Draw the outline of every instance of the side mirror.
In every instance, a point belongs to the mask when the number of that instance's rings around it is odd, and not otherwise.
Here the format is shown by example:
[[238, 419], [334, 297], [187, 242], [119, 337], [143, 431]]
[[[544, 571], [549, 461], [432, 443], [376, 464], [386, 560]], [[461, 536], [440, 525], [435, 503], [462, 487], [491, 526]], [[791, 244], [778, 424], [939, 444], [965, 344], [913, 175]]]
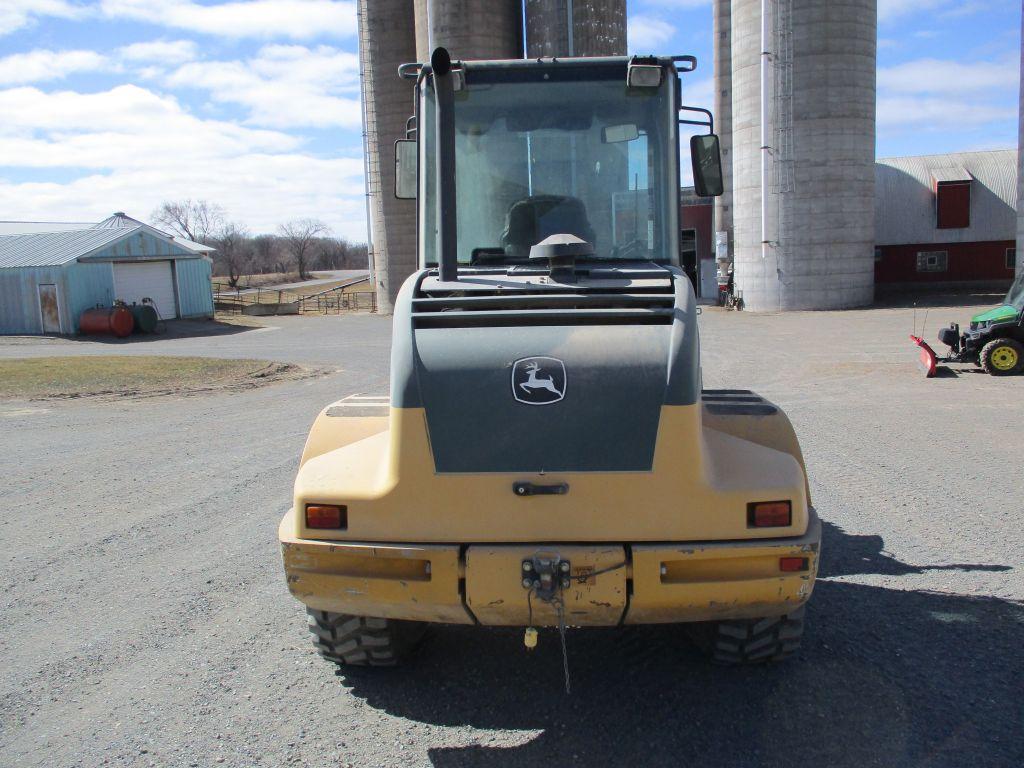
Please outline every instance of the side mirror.
[[702, 197], [715, 197], [723, 194], [723, 175], [718, 136], [713, 134], [708, 134], [690, 137], [690, 149], [695, 189], [696, 194]]
[[417, 148], [417, 140], [401, 139], [395, 142], [395, 197], [399, 199], [415, 199], [417, 195], [417, 165], [418, 161]]

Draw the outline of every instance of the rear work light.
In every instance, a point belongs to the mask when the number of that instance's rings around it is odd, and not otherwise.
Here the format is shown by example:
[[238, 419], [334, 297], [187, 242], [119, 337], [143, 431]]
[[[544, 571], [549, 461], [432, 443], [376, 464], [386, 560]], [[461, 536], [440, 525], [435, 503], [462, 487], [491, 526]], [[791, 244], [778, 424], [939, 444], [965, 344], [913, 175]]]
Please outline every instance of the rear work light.
[[306, 527], [316, 529], [331, 529], [339, 530], [347, 528], [347, 507], [331, 505], [307, 505], [305, 513]]
[[748, 504], [747, 511], [747, 517], [748, 527], [754, 528], [771, 527], [787, 527], [791, 525], [792, 519], [791, 501], [756, 502]]

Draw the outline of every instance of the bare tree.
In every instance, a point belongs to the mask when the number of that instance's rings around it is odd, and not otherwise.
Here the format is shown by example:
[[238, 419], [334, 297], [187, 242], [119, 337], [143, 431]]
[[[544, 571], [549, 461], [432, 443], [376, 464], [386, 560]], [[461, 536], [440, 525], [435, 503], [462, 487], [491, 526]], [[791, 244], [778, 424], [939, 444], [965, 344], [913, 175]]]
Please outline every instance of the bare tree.
[[329, 230], [325, 223], [316, 219], [307, 218], [292, 221], [278, 227], [288, 249], [295, 260], [300, 279], [305, 279], [309, 276], [306, 267], [307, 261], [312, 254], [313, 247], [320, 235], [326, 234]]
[[282, 271], [275, 269], [278, 251], [278, 238], [273, 235], [264, 234], [258, 235], [253, 239], [254, 260], [257, 270], [262, 273], [277, 271]]
[[216, 258], [227, 271], [229, 284], [232, 288], [236, 287], [244, 266], [251, 261], [253, 250], [252, 242], [246, 229], [234, 223], [229, 223], [224, 225], [212, 240], [217, 250]]
[[353, 245], [343, 238], [324, 237], [319, 239], [318, 250], [314, 263], [317, 268], [322, 270], [357, 269], [366, 267], [366, 256], [365, 245]]
[[215, 234], [225, 226], [223, 208], [217, 204], [202, 200], [187, 199], [183, 201], [166, 201], [150, 215], [150, 219], [154, 226], [168, 229], [180, 236], [192, 241], [205, 244], [215, 238]]

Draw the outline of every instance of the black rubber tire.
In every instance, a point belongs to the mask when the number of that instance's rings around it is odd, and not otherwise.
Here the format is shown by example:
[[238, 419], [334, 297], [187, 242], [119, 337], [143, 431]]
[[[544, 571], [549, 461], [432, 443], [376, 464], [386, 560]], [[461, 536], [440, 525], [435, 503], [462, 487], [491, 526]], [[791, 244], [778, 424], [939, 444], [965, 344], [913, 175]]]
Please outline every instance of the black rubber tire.
[[[986, 343], [980, 353], [981, 368], [987, 373], [994, 376], [1002, 376], [1018, 374], [1024, 369], [1024, 345], [1014, 339], [1006, 338], [998, 338]], [[993, 357], [1001, 347], [1008, 347], [1015, 351], [1017, 358], [1017, 363], [1012, 369], [998, 369], [993, 362]]]
[[758, 619], [709, 622], [694, 627], [694, 639], [710, 657], [713, 662], [724, 665], [743, 665], [785, 660], [797, 652], [800, 648], [804, 625], [804, 607], [802, 606], [789, 614]]
[[423, 636], [425, 628], [421, 622], [403, 621], [327, 612], [307, 608], [310, 630], [314, 636], [313, 642], [319, 654], [326, 660], [345, 666], [396, 666], [413, 650]]

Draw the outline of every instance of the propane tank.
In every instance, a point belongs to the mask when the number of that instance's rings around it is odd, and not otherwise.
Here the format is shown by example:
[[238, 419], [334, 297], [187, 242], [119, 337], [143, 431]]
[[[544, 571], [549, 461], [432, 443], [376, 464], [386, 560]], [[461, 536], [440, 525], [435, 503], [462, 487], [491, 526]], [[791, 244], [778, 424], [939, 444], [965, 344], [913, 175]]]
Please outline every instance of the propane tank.
[[157, 311], [153, 305], [149, 304], [133, 304], [130, 309], [133, 316], [135, 331], [142, 333], [153, 333], [156, 329], [158, 322], [158, 316]]
[[100, 335], [108, 334], [123, 338], [131, 334], [135, 324], [132, 312], [128, 307], [121, 305], [113, 307], [101, 307], [85, 310], [80, 317], [79, 329], [82, 334]]

